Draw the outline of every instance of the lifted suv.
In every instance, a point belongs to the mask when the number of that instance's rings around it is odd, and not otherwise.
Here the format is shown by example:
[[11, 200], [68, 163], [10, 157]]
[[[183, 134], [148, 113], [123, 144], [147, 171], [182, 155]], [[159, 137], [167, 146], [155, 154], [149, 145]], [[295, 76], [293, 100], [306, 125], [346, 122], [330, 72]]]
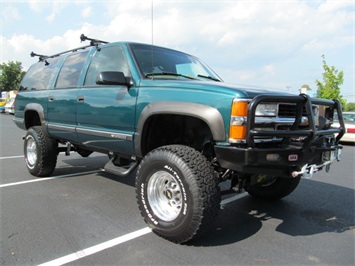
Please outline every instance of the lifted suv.
[[[183, 243], [200, 236], [212, 226], [220, 207], [220, 195], [219, 182], [231, 180], [231, 191], [239, 192], [244, 189], [252, 196], [264, 199], [277, 199], [287, 196], [296, 188], [302, 176], [310, 177], [316, 172], [323, 169], [328, 170], [331, 163], [339, 159], [341, 147], [338, 143], [345, 131], [340, 104], [337, 100], [312, 99], [306, 95], [289, 95], [253, 89], [241, 88], [226, 84], [207, 66], [195, 57], [178, 51], [150, 45], [124, 42], [110, 43], [88, 38], [82, 34], [81, 39], [91, 41], [89, 45], [50, 56], [31, 54], [39, 57], [39, 61], [30, 68], [23, 80], [17, 97], [14, 122], [21, 128], [27, 130], [24, 140], [25, 163], [30, 173], [37, 177], [48, 176], [55, 170], [58, 152], [76, 151], [85, 158], [95, 151], [108, 154], [111, 158], [105, 167], [106, 171], [121, 176], [128, 176], [138, 167], [136, 175], [136, 193], [138, 205], [144, 219], [156, 234], [176, 243]], [[339, 114], [339, 126], [332, 126], [334, 111]]]

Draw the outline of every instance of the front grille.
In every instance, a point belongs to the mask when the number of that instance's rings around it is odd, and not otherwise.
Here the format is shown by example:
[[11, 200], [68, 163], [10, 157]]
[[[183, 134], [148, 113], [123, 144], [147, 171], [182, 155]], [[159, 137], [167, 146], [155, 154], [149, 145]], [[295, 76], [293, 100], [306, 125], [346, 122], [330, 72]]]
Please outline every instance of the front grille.
[[[278, 117], [293, 118], [296, 116], [296, 104], [279, 104]], [[303, 111], [303, 116], [307, 116], [306, 110], [304, 106]]]

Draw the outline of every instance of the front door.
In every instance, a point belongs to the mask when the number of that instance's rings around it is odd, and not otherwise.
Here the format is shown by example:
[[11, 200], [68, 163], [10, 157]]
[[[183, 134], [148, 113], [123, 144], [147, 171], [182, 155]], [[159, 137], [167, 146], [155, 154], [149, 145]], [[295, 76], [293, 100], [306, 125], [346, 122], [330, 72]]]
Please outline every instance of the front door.
[[127, 63], [120, 46], [114, 45], [97, 49], [89, 66], [83, 86], [80, 90], [78, 95], [77, 112], [77, 126], [76, 130], [80, 142], [97, 150], [104, 151], [109, 151], [126, 154], [131, 154], [134, 148], [133, 143], [135, 108], [137, 92], [135, 87], [128, 88], [127, 86], [117, 85], [96, 85], [96, 79], [100, 72], [107, 71], [118, 71], [123, 72], [126, 77], [131, 76]]

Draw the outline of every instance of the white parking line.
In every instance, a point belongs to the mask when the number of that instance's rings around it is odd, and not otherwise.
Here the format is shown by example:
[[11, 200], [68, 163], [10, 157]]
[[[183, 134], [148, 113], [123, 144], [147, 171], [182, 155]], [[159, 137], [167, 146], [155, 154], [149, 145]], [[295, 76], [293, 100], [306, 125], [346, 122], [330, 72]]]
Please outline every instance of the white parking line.
[[14, 156], [0, 157], [0, 160], [7, 159], [22, 158], [25, 156], [23, 155], [19, 155], [21, 156]]
[[[122, 236], [108, 241], [76, 252], [56, 259], [39, 265], [37, 266], [48, 266], [61, 265], [69, 263], [99, 252], [126, 242], [137, 238], [152, 232], [151, 228], [146, 227], [141, 229]], [[221, 206], [237, 200], [246, 196], [248, 194], [245, 192], [240, 194], [239, 194], [223, 200], [221, 202]]]
[[94, 246], [79, 251], [59, 258], [39, 265], [40, 266], [45, 266], [62, 265], [67, 263], [72, 262], [85, 257], [96, 253], [115, 246], [126, 242], [147, 234], [151, 232], [150, 228], [146, 227], [146, 228], [141, 229], [128, 234], [122, 236]]
[[1, 188], [13, 186], [25, 184], [39, 182], [61, 178], [63, 178], [75, 176], [90, 174], [94, 173], [101, 172], [101, 170], [94, 170], [92, 171], [82, 172], [70, 174], [58, 176], [56, 176], [45, 178], [40, 178], [24, 181], [11, 183], [5, 184], [1, 184], [0, 187]]
[[[99, 244], [76, 252], [56, 259], [39, 265], [40, 266], [46, 266], [61, 265], [72, 262], [107, 249], [121, 244], [152, 232], [150, 228], [146, 227], [141, 229], [108, 241]], [[75, 176], [96, 173], [103, 170], [93, 170], [95, 171], [90, 171], [71, 174], [66, 175], [56, 176], [45, 178], [41, 178], [30, 180], [5, 184], [0, 185], [0, 188], [8, 187], [25, 184], [38, 182], [55, 179]], [[247, 193], [245, 192], [225, 199], [221, 201], [221, 206], [237, 200], [247, 195]], [[0, 157], [0, 160], [6, 159], [20, 158], [24, 156], [12, 156], [8, 157]]]
[[221, 205], [225, 205], [231, 202], [235, 201], [244, 197], [248, 195], [248, 193], [247, 192], [243, 192], [243, 193], [238, 194], [231, 197], [225, 199], [221, 201]]

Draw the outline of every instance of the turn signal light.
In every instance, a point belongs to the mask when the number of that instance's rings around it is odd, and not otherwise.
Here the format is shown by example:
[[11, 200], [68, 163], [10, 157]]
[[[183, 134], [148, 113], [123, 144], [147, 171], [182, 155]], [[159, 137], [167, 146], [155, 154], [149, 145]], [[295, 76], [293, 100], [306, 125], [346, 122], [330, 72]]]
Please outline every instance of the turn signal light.
[[246, 126], [248, 107], [248, 101], [234, 100], [232, 104], [231, 114], [230, 127], [229, 134], [229, 138], [231, 142], [235, 142], [246, 139]]
[[232, 106], [231, 116], [247, 116], [248, 106], [248, 102], [244, 101], [233, 101]]

